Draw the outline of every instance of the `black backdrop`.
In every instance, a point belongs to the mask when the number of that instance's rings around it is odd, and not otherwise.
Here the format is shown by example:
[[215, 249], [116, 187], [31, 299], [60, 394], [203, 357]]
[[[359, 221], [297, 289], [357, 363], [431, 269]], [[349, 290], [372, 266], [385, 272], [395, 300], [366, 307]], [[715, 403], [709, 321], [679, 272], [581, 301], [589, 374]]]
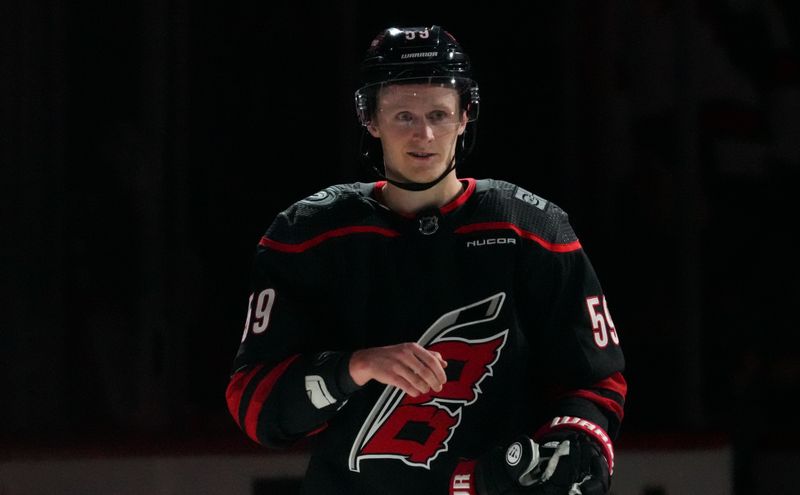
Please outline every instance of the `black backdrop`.
[[800, 69], [798, 65], [798, 6], [792, 2], [663, 1], [625, 2], [498, 2], [472, 7], [447, 3], [390, 7], [360, 0], [320, 6], [285, 1], [195, 5], [185, 0], [110, 3], [11, 0], [0, 7], [0, 91], [2, 219], [2, 299], [0, 435], [12, 445], [72, 445], [90, 438], [228, 438], [245, 443], [226, 414], [224, 396], [227, 374], [241, 334], [252, 250], [273, 216], [287, 205], [332, 183], [373, 178], [357, 161], [358, 130], [352, 104], [357, 64], [373, 35], [388, 25], [439, 24], [454, 33], [473, 58], [482, 98], [477, 147], [460, 175], [501, 178], [518, 183], [565, 208], [601, 276], [627, 356], [630, 391], [622, 442], [638, 435], [687, 433], [724, 436], [743, 448], [779, 429], [760, 420], [800, 389], [796, 327], [791, 310], [797, 295], [798, 266], [789, 240], [795, 224], [792, 191], [800, 166]]

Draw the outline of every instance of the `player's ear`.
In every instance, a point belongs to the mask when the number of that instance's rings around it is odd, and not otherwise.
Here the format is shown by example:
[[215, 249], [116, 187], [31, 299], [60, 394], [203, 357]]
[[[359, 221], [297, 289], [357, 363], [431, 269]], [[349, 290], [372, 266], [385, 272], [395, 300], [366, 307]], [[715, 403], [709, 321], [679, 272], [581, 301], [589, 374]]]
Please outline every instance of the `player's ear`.
[[461, 112], [461, 116], [458, 128], [458, 135], [462, 135], [465, 131], [468, 120], [467, 114], [466, 110], [465, 110]]
[[378, 127], [374, 124], [374, 121], [371, 121], [367, 126], [368, 131], [372, 136], [376, 138], [380, 138], [380, 131]]

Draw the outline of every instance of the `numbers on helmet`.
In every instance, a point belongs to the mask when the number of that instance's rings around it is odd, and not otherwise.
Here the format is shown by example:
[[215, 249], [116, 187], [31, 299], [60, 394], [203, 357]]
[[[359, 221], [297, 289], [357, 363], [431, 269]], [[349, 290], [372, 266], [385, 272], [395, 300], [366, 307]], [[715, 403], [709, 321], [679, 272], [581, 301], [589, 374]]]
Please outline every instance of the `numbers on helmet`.
[[414, 40], [418, 35], [420, 39], [425, 39], [429, 38], [430, 34], [428, 27], [418, 31], [410, 30], [404, 31], [407, 40]]

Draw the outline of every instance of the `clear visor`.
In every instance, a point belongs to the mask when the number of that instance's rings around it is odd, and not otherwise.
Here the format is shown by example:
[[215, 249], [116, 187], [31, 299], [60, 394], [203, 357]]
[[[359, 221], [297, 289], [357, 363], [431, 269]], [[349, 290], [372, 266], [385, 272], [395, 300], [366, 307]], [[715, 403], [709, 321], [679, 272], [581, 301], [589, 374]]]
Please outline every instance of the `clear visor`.
[[368, 85], [361, 88], [355, 93], [357, 112], [362, 125], [368, 126], [387, 127], [400, 131], [413, 129], [425, 126], [437, 133], [451, 132], [471, 121], [477, 119], [477, 87], [471, 79], [448, 77], [414, 78], [400, 79]]

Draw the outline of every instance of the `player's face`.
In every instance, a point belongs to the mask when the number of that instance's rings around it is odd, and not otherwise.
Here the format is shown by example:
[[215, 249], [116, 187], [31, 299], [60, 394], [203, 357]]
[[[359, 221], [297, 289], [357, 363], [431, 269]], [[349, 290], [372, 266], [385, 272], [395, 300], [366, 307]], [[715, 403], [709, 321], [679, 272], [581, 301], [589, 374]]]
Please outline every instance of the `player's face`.
[[425, 84], [388, 85], [378, 92], [376, 114], [368, 128], [371, 134], [381, 140], [387, 176], [398, 181], [427, 182], [437, 179], [449, 165], [454, 155], [458, 136], [464, 132], [467, 120], [464, 112], [460, 111], [459, 96], [454, 88]]

